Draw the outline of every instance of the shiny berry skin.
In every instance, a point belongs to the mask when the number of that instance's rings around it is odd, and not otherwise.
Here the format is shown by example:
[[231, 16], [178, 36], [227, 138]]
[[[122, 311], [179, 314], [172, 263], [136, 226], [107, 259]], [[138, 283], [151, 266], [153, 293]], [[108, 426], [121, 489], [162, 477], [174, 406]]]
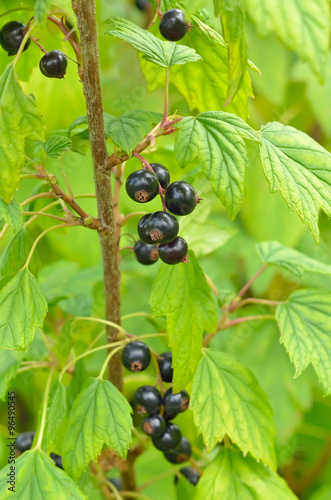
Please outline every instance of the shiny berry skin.
[[155, 415], [151, 415], [145, 418], [142, 423], [142, 428], [143, 432], [149, 436], [157, 436], [155, 437], [162, 435], [165, 431], [166, 427], [166, 423], [162, 416], [157, 414]]
[[149, 366], [151, 359], [151, 353], [149, 347], [144, 342], [138, 341], [134, 341], [126, 345], [122, 352], [122, 362], [125, 367], [130, 371], [135, 373], [140, 372], [144, 370]]
[[170, 174], [167, 168], [162, 165], [158, 163], [152, 163], [151, 166], [154, 172], [157, 177], [160, 184], [163, 189], [167, 189], [170, 183]]
[[193, 211], [196, 206], [200, 201], [199, 197], [196, 191], [193, 186], [185, 181], [176, 181], [170, 184], [166, 192], [165, 199], [166, 205], [168, 210], [172, 213], [176, 215], [184, 216], [189, 214]]
[[[26, 25], [18, 21], [10, 21], [3, 26], [0, 31], [0, 45], [8, 54], [10, 56], [17, 54], [17, 53], [25, 34], [24, 31], [26, 29]], [[26, 43], [23, 51], [25, 51], [29, 46], [31, 42], [29, 38]]]
[[142, 241], [148, 244], [154, 244], [154, 243], [149, 234], [147, 230], [147, 222], [152, 213], [148, 213], [141, 218], [138, 224], [137, 230], [139, 236]]
[[155, 263], [158, 259], [158, 246], [156, 245], [148, 244], [142, 241], [143, 240], [138, 240], [135, 244], [134, 248], [134, 252], [137, 260], [138, 260], [138, 262], [144, 265], [151, 265]]
[[176, 237], [175, 239], [168, 243], [162, 244], [159, 247], [159, 256], [161, 260], [167, 264], [172, 265], [177, 264], [181, 262], [187, 262], [187, 257], [188, 247], [187, 243], [184, 239], [180, 237]]
[[177, 414], [185, 411], [188, 409], [190, 400], [188, 393], [184, 390], [178, 393], [173, 394], [172, 388], [168, 389], [164, 396], [164, 407], [166, 412], [170, 414]]
[[[182, 475], [186, 477], [186, 478], [191, 484], [196, 485], [198, 482], [200, 478], [200, 476], [198, 470], [192, 467], [183, 467], [185, 468], [181, 468], [179, 471]], [[178, 478], [179, 477], [175, 476], [175, 484], [177, 484], [178, 480]]]
[[153, 242], [162, 243], [167, 243], [173, 240], [177, 236], [179, 229], [179, 225], [177, 219], [172, 215], [166, 212], [162, 211], [157, 211], [151, 215], [148, 219], [146, 223], [146, 229], [149, 235]]
[[162, 397], [159, 391], [153, 386], [146, 385], [137, 389], [137, 390], [134, 396], [134, 401], [136, 408], [137, 413], [142, 415], [149, 414], [158, 413], [162, 405]]
[[166, 12], [163, 16], [160, 23], [159, 28], [161, 34], [166, 40], [173, 41], [177, 41], [183, 38], [188, 30], [189, 25], [185, 18], [185, 14], [181, 9], [174, 8]]
[[156, 437], [152, 437], [153, 444], [158, 450], [163, 451], [168, 451], [172, 450], [178, 446], [182, 438], [180, 430], [177, 425], [170, 422], [166, 424], [166, 428], [164, 432], [161, 436]]
[[26, 432], [21, 434], [16, 438], [15, 445], [16, 450], [22, 453], [30, 449], [32, 445], [35, 434], [35, 430], [30, 432]]
[[158, 361], [159, 368], [162, 380], [165, 382], [172, 382], [173, 375], [172, 362], [172, 353], [170, 352], [165, 352], [160, 355], [160, 356], [157, 361]]
[[190, 443], [189, 442], [185, 437], [182, 437], [180, 442], [178, 446], [173, 450], [164, 453], [165, 458], [170, 462], [176, 464], [178, 464], [186, 462], [190, 457], [192, 452]]
[[66, 70], [68, 62], [66, 57], [61, 51], [57, 50], [53, 50], [44, 55], [40, 61], [39, 65], [41, 73], [45, 76], [49, 78], [59, 78], [57, 79], [63, 78], [66, 73]]
[[62, 469], [63, 470], [64, 470], [62, 464], [62, 457], [56, 454], [52, 453], [50, 453], [50, 457], [54, 460], [55, 464], [57, 467]]
[[113, 478], [108, 480], [115, 486], [118, 491], [121, 491], [123, 489], [122, 486], [122, 480], [119, 478]]
[[126, 182], [126, 191], [130, 198], [139, 203], [145, 203], [155, 198], [159, 191], [159, 183], [156, 175], [149, 171], [141, 169], [130, 174]]

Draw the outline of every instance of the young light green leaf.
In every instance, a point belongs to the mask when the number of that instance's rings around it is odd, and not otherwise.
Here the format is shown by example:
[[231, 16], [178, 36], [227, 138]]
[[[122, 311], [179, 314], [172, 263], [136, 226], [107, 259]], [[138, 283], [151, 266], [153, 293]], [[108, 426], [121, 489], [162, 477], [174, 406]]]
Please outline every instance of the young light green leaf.
[[290, 210], [295, 210], [304, 223], [308, 225], [318, 243], [319, 239], [318, 216], [320, 208], [331, 218], [331, 154], [310, 137], [304, 133], [290, 126], [286, 126], [277, 122], [273, 122], [261, 127], [261, 150], [260, 154], [264, 172], [269, 182], [272, 193], [280, 191]]
[[249, 452], [257, 461], [261, 460], [270, 466], [275, 468], [274, 436], [276, 431], [272, 417], [272, 411], [268, 400], [253, 374], [228, 354], [207, 349], [194, 375], [190, 408], [193, 410], [195, 424], [202, 435], [206, 445], [210, 450], [223, 439], [225, 434], [242, 450], [245, 455]]
[[58, 135], [52, 136], [48, 138], [44, 145], [44, 150], [46, 154], [49, 158], [59, 159], [67, 151], [71, 149], [72, 145], [72, 141], [65, 137]]
[[296, 369], [296, 377], [311, 363], [314, 368], [326, 394], [331, 394], [331, 298], [331, 293], [318, 289], [303, 289], [298, 290], [291, 294], [287, 302], [277, 306], [275, 316], [281, 332], [281, 343], [283, 343]]
[[5, 249], [0, 257], [0, 278], [16, 273], [25, 263], [31, 247], [31, 238], [26, 228], [22, 226], [9, 242]]
[[15, 469], [16, 474], [14, 491], [9, 489], [10, 484], [7, 483], [9, 476], [11, 464], [9, 464], [0, 471], [0, 498], [3, 500], [26, 500], [30, 499], [37, 500], [57, 500], [70, 498], [72, 500], [86, 500], [88, 498], [75, 482], [61, 469], [55, 466], [54, 461], [42, 451], [37, 449], [26, 451], [16, 460]]
[[36, 326], [42, 327], [47, 310], [47, 303], [34, 276], [26, 269], [22, 269], [3, 286], [0, 290], [0, 307], [1, 311], [0, 328], [0, 349], [12, 349], [20, 351], [25, 351], [34, 338]]
[[45, 432], [47, 447], [49, 453], [55, 453], [62, 456], [62, 450], [65, 439], [65, 436], [68, 419], [67, 393], [65, 388], [60, 381], [56, 381], [51, 390], [47, 412], [47, 416]]
[[0, 400], [5, 400], [8, 384], [15, 376], [20, 363], [20, 358], [17, 353], [9, 351], [0, 351]]
[[132, 46], [139, 52], [143, 53], [144, 59], [162, 67], [167, 68], [177, 64], [182, 65], [191, 62], [197, 61], [202, 58], [195, 50], [174, 42], [162, 41], [147, 30], [142, 29], [134, 23], [125, 19], [119, 18], [114, 18], [107, 21], [111, 28], [108, 34], [112, 35], [128, 43]]
[[34, 99], [30, 96], [24, 94], [15, 79], [14, 68], [13, 64], [9, 64], [0, 78], [0, 128], [1, 132], [0, 139], [0, 196], [5, 202], [10, 203], [19, 184], [19, 174], [20, 170], [24, 165], [24, 142], [25, 138], [36, 140], [43, 139], [44, 131], [42, 120], [38, 109]]
[[36, 0], [35, 9], [35, 17], [36, 21], [40, 24], [44, 22], [49, 11], [51, 6], [51, 0]]
[[245, 168], [248, 160], [246, 151], [245, 140], [259, 141], [258, 137], [255, 131], [242, 120], [234, 115], [218, 111], [212, 111], [199, 114], [196, 118], [188, 117], [181, 120], [176, 127], [180, 130], [176, 136], [175, 149], [176, 158], [183, 168], [196, 157], [199, 157], [206, 174], [216, 195], [223, 203], [231, 220], [233, 220], [240, 208], [244, 193], [244, 186]]
[[297, 500], [297, 498], [288, 487], [284, 479], [280, 477], [274, 472], [261, 464], [257, 463], [249, 457], [244, 457], [236, 451], [227, 448], [220, 451], [213, 461], [208, 465], [196, 487], [196, 492], [193, 500], [232, 500], [236, 499], [245, 500]]
[[308, 61], [312, 69], [318, 76], [323, 77], [325, 72], [326, 63], [326, 59], [329, 49], [330, 23], [330, 14], [328, 0], [316, 0], [313, 2], [310, 0], [275, 0], [271, 2], [268, 0], [245, 0], [247, 10], [250, 17], [256, 26], [260, 35], [265, 35], [269, 33], [274, 32], [289, 49], [296, 51], [303, 61]]
[[320, 262], [294, 249], [287, 247], [276, 241], [270, 241], [268, 242], [258, 243], [256, 246], [257, 252], [261, 259], [266, 264], [279, 266], [291, 274], [298, 278], [301, 278], [305, 272], [310, 272], [328, 275], [331, 276], [331, 266]]
[[6, 223], [10, 224], [13, 228], [14, 232], [18, 231], [22, 225], [22, 219], [20, 210], [19, 206], [15, 200], [8, 204], [0, 198], [0, 223], [4, 221]]
[[167, 316], [167, 328], [169, 343], [172, 347], [174, 374], [174, 391], [180, 391], [191, 381], [201, 356], [202, 340], [204, 331], [215, 331], [217, 319], [216, 312], [216, 305], [204, 275], [193, 253], [189, 251], [189, 263], [172, 266], [162, 264], [152, 288], [150, 303], [154, 316]]
[[108, 381], [90, 377], [85, 383], [70, 412], [66, 435], [63, 446], [63, 460], [64, 468], [74, 479], [78, 478], [87, 467], [91, 460], [95, 460], [100, 453], [104, 443], [125, 459], [131, 439], [132, 421], [131, 415], [132, 409], [125, 397]]

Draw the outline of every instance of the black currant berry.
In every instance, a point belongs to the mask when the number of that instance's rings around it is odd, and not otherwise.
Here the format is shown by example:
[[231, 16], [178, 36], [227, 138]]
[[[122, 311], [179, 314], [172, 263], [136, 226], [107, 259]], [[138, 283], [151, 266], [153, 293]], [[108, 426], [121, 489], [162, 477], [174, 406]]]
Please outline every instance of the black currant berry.
[[171, 9], [164, 14], [161, 20], [159, 27], [161, 35], [167, 40], [172, 41], [177, 41], [183, 38], [188, 30], [189, 25], [185, 18], [185, 13], [179, 9], [175, 8]]
[[159, 183], [156, 175], [149, 171], [141, 169], [130, 174], [126, 182], [126, 191], [130, 198], [139, 203], [145, 203], [155, 198], [159, 191]]
[[55, 463], [55, 464], [57, 467], [62, 469], [63, 471], [62, 461], [62, 457], [56, 454], [52, 453], [50, 455], [51, 459], [52, 458]]
[[[21, 44], [25, 34], [26, 25], [18, 21], [10, 21], [1, 28], [0, 33], [0, 45], [8, 54], [10, 56], [17, 54], [19, 48]], [[28, 39], [24, 47], [24, 52], [29, 46], [32, 40]]]
[[151, 353], [149, 348], [144, 342], [138, 341], [134, 341], [125, 346], [122, 353], [122, 362], [125, 367], [132, 372], [140, 372], [144, 370], [149, 366], [151, 359]]
[[67, 64], [68, 64], [67, 58], [61, 51], [57, 50], [53, 50], [44, 55], [40, 61], [39, 66], [41, 71], [44, 76], [51, 78], [59, 78], [57, 79], [63, 78], [66, 73]]
[[123, 489], [122, 486], [122, 480], [119, 478], [113, 478], [109, 480], [116, 488], [119, 492], [120, 491]]
[[158, 363], [161, 376], [162, 380], [165, 382], [172, 382], [173, 375], [172, 362], [172, 353], [170, 352], [163, 352], [158, 359]]
[[154, 243], [149, 234], [147, 230], [147, 222], [152, 213], [148, 213], [141, 218], [138, 224], [137, 231], [138, 229], [138, 234], [141, 240], [146, 243], [148, 244], [152, 244]]
[[187, 215], [193, 211], [196, 206], [200, 201], [200, 199], [196, 191], [192, 185], [184, 181], [176, 181], [170, 184], [166, 192], [165, 199], [166, 205], [168, 210], [173, 214], [183, 216]]
[[158, 249], [157, 245], [149, 244], [146, 243], [141, 240], [139, 240], [135, 243], [134, 250], [134, 251], [136, 258], [141, 264], [148, 265], [154, 264], [158, 259]]
[[187, 262], [187, 257], [188, 247], [187, 243], [184, 239], [180, 237], [176, 237], [175, 239], [168, 243], [162, 244], [159, 247], [159, 256], [162, 261], [170, 265], [174, 265], [183, 262]]
[[174, 449], [164, 453], [166, 459], [170, 462], [176, 464], [178, 464], [186, 462], [190, 458], [192, 450], [191, 451], [191, 446], [188, 440], [184, 437], [182, 437], [180, 442], [178, 446]]
[[[180, 473], [187, 478], [187, 479], [191, 484], [196, 485], [198, 482], [200, 478], [200, 474], [199, 474], [198, 470], [192, 467], [184, 467], [179, 470]], [[177, 484], [178, 480], [177, 474], [175, 477], [175, 484]]]
[[156, 448], [161, 451], [168, 451], [172, 450], [178, 446], [182, 438], [180, 430], [177, 425], [170, 422], [166, 424], [166, 428], [164, 432], [161, 436], [153, 437], [152, 438], [153, 443]]
[[166, 428], [166, 423], [162, 416], [157, 414], [155, 415], [151, 415], [145, 418], [142, 423], [142, 428], [143, 432], [149, 436], [159, 436], [163, 434]]
[[16, 450], [22, 453], [30, 449], [32, 445], [35, 434], [35, 430], [30, 432], [26, 432], [21, 434], [16, 438], [15, 445]]
[[163, 189], [167, 189], [170, 183], [170, 174], [167, 168], [162, 165], [158, 163], [151, 163], [151, 166], [154, 172], [157, 177], [160, 184]]
[[135, 4], [138, 9], [143, 11], [147, 10], [147, 9], [149, 5], [149, 0], [135, 0]]
[[146, 385], [138, 388], [134, 396], [134, 401], [136, 408], [137, 414], [149, 414], [158, 413], [162, 405], [162, 397], [160, 393], [154, 386]]
[[188, 393], [184, 389], [178, 393], [173, 394], [172, 387], [166, 391], [164, 398], [164, 404], [165, 412], [169, 414], [177, 414], [185, 411], [188, 409], [190, 400]]
[[150, 216], [147, 221], [146, 225], [146, 229], [149, 235], [153, 242], [163, 243], [167, 243], [173, 240], [177, 236], [179, 229], [179, 225], [177, 219], [172, 215], [166, 212], [162, 211], [157, 211]]

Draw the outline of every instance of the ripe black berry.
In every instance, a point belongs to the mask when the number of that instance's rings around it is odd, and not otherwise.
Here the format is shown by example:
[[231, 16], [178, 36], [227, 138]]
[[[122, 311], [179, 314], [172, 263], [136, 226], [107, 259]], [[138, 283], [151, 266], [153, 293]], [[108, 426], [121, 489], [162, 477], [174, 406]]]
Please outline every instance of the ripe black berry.
[[187, 215], [192, 212], [200, 200], [198, 195], [196, 191], [192, 185], [184, 181], [174, 181], [168, 188], [166, 192], [165, 199], [166, 205], [168, 210], [173, 214], [183, 216]]
[[187, 243], [184, 239], [180, 237], [176, 237], [175, 239], [168, 243], [162, 244], [159, 247], [159, 256], [162, 261], [170, 265], [174, 265], [183, 262], [187, 262], [187, 257], [188, 247]]
[[163, 434], [166, 428], [166, 423], [162, 416], [160, 415], [150, 415], [143, 420], [142, 425], [142, 429], [144, 433], [150, 436], [159, 436]]
[[[183, 475], [184, 475], [191, 484], [196, 485], [198, 482], [200, 478], [200, 474], [199, 474], [198, 470], [192, 467], [185, 467], [183, 468], [182, 468], [178, 471]], [[178, 478], [179, 477], [175, 476], [175, 484], [177, 484], [178, 480]]]
[[175, 8], [171, 9], [164, 14], [160, 23], [159, 27], [161, 35], [167, 40], [172, 41], [177, 41], [183, 38], [188, 30], [189, 26], [185, 18], [185, 13], [179, 9]]
[[120, 491], [123, 489], [122, 486], [122, 480], [119, 478], [113, 478], [109, 480], [116, 488], [119, 492]]
[[180, 430], [177, 425], [170, 422], [166, 424], [166, 428], [164, 432], [161, 436], [153, 437], [152, 438], [153, 443], [156, 448], [161, 451], [169, 451], [177, 447], [180, 442], [182, 437]]
[[144, 215], [140, 220], [137, 228], [140, 239], [144, 242], [148, 244], [152, 244], [154, 243], [149, 234], [147, 230], [147, 222], [152, 213], [147, 213], [149, 214]]
[[138, 341], [134, 341], [125, 346], [122, 353], [122, 362], [125, 367], [132, 372], [140, 372], [144, 370], [149, 366], [151, 359], [151, 353], [149, 348], [144, 342]]
[[161, 376], [162, 380], [165, 382], [172, 382], [173, 375], [172, 362], [172, 353], [170, 352], [163, 352], [158, 359], [158, 363]]
[[147, 221], [146, 225], [146, 229], [149, 235], [153, 242], [163, 243], [167, 243], [173, 240], [177, 236], [179, 229], [179, 225], [177, 219], [172, 215], [166, 212], [161, 211], [157, 211], [150, 216]]
[[62, 462], [62, 457], [56, 454], [52, 453], [51, 452], [50, 456], [54, 461], [57, 467], [63, 469]]
[[[17, 53], [25, 34], [26, 25], [18, 21], [10, 21], [3, 26], [0, 31], [0, 44], [3, 49], [7, 52], [9, 56], [15, 55]], [[24, 47], [24, 52], [29, 46], [32, 40], [28, 39]]]
[[170, 462], [176, 464], [184, 463], [185, 462], [190, 458], [191, 454], [191, 446], [188, 440], [184, 437], [182, 437], [180, 442], [178, 446], [173, 450], [164, 453], [166, 459]]
[[147, 0], [136, 0], [135, 2], [136, 6], [138, 9], [143, 11], [147, 9], [149, 4], [149, 1]]
[[19, 435], [18, 436], [15, 442], [15, 446], [16, 450], [22, 453], [30, 449], [32, 445], [35, 434], [35, 430], [30, 432], [26, 432]]
[[141, 169], [130, 174], [126, 182], [126, 191], [130, 198], [139, 203], [145, 203], [155, 198], [159, 191], [159, 183], [156, 175], [149, 171]]
[[158, 163], [151, 163], [151, 166], [154, 172], [157, 177], [160, 184], [163, 189], [167, 189], [170, 183], [170, 174], [167, 168], [162, 165]]
[[136, 258], [141, 264], [148, 265], [154, 264], [158, 259], [158, 249], [157, 245], [148, 244], [142, 241], [143, 240], [139, 240], [135, 243], [134, 250], [134, 251]]
[[165, 412], [171, 414], [177, 414], [185, 411], [188, 409], [190, 400], [188, 393], [184, 390], [178, 393], [174, 394], [171, 387], [169, 390], [167, 390], [164, 396], [164, 404]]
[[51, 78], [62, 78], [66, 74], [66, 70], [68, 62], [66, 57], [61, 51], [57, 50], [53, 50], [44, 55], [40, 61], [39, 66], [41, 71], [44, 76]]
[[134, 402], [136, 406], [137, 413], [142, 414], [149, 414], [158, 413], [162, 405], [162, 397], [160, 393], [154, 386], [146, 385], [138, 388], [134, 396]]

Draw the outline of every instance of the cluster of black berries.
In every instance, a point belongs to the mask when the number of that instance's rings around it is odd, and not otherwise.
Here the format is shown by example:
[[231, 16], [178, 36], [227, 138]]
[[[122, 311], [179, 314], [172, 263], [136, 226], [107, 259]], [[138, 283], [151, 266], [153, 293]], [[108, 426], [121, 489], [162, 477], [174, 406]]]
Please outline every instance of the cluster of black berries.
[[[10, 21], [1, 28], [0, 33], [0, 45], [8, 54], [9, 56], [16, 55], [25, 35], [26, 29], [26, 25], [18, 21]], [[66, 72], [67, 65], [68, 63], [67, 58], [60, 50], [52, 50], [44, 55], [40, 61], [39, 66], [43, 75], [50, 78], [63, 78]], [[24, 48], [24, 52], [29, 46], [32, 40], [28, 39]]]
[[126, 190], [131, 199], [139, 203], [145, 203], [155, 198], [160, 191], [165, 195], [165, 204], [170, 213], [163, 211], [158, 211], [154, 213], [148, 213], [141, 218], [138, 224], [138, 232], [140, 240], [136, 242], [134, 250], [137, 260], [144, 265], [150, 265], [156, 262], [159, 256], [163, 262], [172, 265], [187, 261], [188, 246], [186, 241], [178, 236], [179, 226], [177, 219], [172, 215], [185, 216], [192, 212], [200, 200], [198, 195], [192, 185], [184, 181], [176, 181], [170, 184], [170, 175], [168, 169], [157, 162], [150, 165], [153, 171], [141, 169], [130, 174], [126, 182]]
[[[20, 454], [23, 453], [31, 448], [35, 434], [35, 430], [30, 432], [25, 432], [21, 434], [16, 438], [15, 447], [16, 449]], [[56, 454], [52, 453], [51, 452], [50, 456], [53, 460], [54, 461], [56, 466], [62, 469], [63, 469], [62, 462], [62, 457]]]
[[[154, 445], [157, 449], [163, 452], [167, 460], [175, 464], [179, 464], [189, 460], [191, 453], [191, 446], [188, 440], [182, 436], [179, 427], [171, 421], [179, 414], [187, 410], [189, 406], [189, 394], [184, 390], [175, 394], [170, 387], [166, 392], [163, 397], [156, 387], [150, 385], [146, 385], [138, 388], [134, 396], [134, 404], [137, 413], [145, 417], [142, 423], [142, 429], [145, 434], [151, 437]], [[144, 342], [138, 341], [133, 341], [125, 347], [122, 353], [122, 363], [129, 370], [133, 372], [139, 372], [144, 370], [149, 366], [151, 359], [151, 353], [149, 348]], [[171, 383], [173, 378], [172, 359], [172, 352], [165, 352], [158, 357], [158, 364], [161, 377], [163, 382]], [[188, 467], [180, 470], [194, 485], [198, 482], [199, 476], [197, 471]]]

